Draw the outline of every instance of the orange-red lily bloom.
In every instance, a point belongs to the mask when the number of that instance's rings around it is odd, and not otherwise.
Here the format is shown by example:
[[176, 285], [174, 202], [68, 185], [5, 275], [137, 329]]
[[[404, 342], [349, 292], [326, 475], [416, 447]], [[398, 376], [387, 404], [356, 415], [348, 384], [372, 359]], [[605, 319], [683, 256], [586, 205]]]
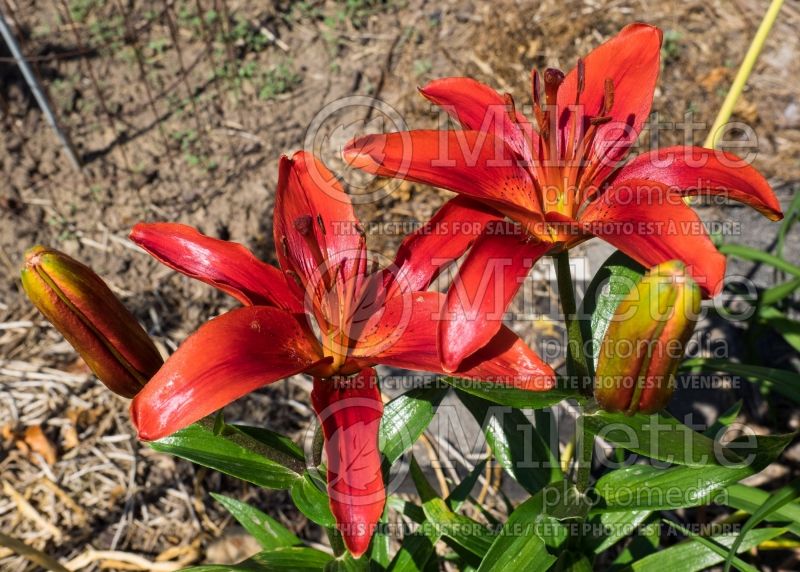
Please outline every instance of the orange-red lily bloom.
[[[382, 364], [420, 371], [443, 372], [435, 345], [444, 294], [425, 291], [445, 263], [459, 257], [495, 214], [468, 198], [449, 202], [424, 226], [404, 240], [392, 267], [380, 269], [369, 260], [364, 234], [349, 199], [334, 176], [312, 154], [301, 152], [281, 159], [274, 217], [274, 239], [280, 268], [261, 262], [241, 245], [204, 236], [190, 227], [170, 223], [137, 224], [130, 238], [169, 267], [228, 292], [245, 305], [209, 321], [183, 343], [132, 402], [131, 415], [142, 439], [157, 439], [177, 431], [263, 385], [303, 372], [313, 375], [312, 404], [322, 424], [328, 461], [328, 487], [332, 511], [349, 549], [356, 557], [364, 553], [383, 509], [385, 497], [377, 439], [382, 403], [373, 364]], [[504, 327], [486, 345], [462, 364], [457, 375], [505, 383], [531, 390], [545, 390], [554, 386], [554, 372], [517, 336]]]
[[[721, 195], [751, 205], [773, 221], [782, 218], [780, 206], [769, 184], [754, 168], [732, 154], [695, 147], [673, 147], [639, 155], [625, 165], [621, 164], [640, 132], [649, 113], [660, 66], [661, 30], [644, 24], [632, 24], [584, 58], [566, 75], [555, 69], [533, 74], [533, 123], [515, 108], [512, 98], [469, 78], [450, 78], [434, 81], [420, 90], [423, 96], [441, 107], [464, 127], [463, 131], [437, 130], [371, 135], [351, 141], [343, 152], [350, 164], [379, 175], [399, 177], [444, 188], [478, 200], [519, 224], [520, 233], [484, 235], [477, 240], [447, 296], [448, 320], [443, 320], [439, 343], [445, 369], [454, 369], [498, 330], [501, 320], [488, 318], [487, 307], [501, 315], [537, 257], [566, 249], [596, 235], [648, 267], [673, 259], [681, 260], [707, 296], [720, 292], [725, 271], [725, 259], [714, 247], [696, 213], [682, 199], [689, 195]], [[489, 259], [503, 258], [505, 283], [502, 291], [479, 285]]]

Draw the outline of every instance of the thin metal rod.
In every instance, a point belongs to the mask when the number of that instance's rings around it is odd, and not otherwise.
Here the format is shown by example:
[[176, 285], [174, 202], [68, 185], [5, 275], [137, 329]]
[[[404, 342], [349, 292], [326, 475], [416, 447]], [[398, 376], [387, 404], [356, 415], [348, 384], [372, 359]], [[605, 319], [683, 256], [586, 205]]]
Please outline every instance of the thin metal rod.
[[58, 137], [70, 161], [77, 171], [81, 171], [81, 165], [76, 152], [67, 134], [62, 130], [50, 105], [37, 79], [24, 57], [15, 38], [7, 24], [4, 15], [0, 11], [0, 32], [24, 78], [46, 119]]

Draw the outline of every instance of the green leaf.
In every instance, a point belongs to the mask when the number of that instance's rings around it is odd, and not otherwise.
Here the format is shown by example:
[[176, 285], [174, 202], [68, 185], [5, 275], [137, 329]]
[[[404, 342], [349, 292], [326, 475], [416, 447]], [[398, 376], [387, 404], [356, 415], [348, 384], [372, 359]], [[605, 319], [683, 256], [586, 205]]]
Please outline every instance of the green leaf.
[[[590, 515], [588, 521], [592, 535], [585, 540], [595, 554], [599, 554], [611, 547], [620, 540], [633, 533], [652, 513], [646, 510], [642, 511], [604, 511]], [[595, 531], [602, 531], [602, 534], [595, 534]]]
[[473, 468], [470, 472], [450, 493], [446, 500], [448, 506], [454, 511], [458, 511], [468, 497], [484, 470], [488, 459], [484, 459]]
[[416, 460], [412, 457], [410, 469], [413, 480], [423, 502], [422, 508], [427, 521], [423, 526], [431, 526], [436, 530], [436, 534], [447, 537], [463, 548], [480, 558], [484, 555], [491, 545], [493, 540], [491, 532], [481, 524], [463, 515], [453, 512], [444, 500], [437, 495], [425, 477]]
[[742, 400], [738, 400], [736, 403], [718, 417], [714, 424], [708, 427], [703, 433], [706, 436], [713, 439], [723, 428], [729, 426], [738, 418], [742, 405]]
[[301, 541], [290, 531], [274, 519], [261, 511], [241, 501], [212, 492], [211, 496], [226, 508], [251, 536], [252, 535], [263, 549], [268, 550], [284, 547], [300, 545]]
[[379, 429], [379, 447], [389, 465], [393, 463], [412, 447], [415, 442], [428, 426], [435, 415], [437, 407], [449, 389], [446, 385], [435, 385], [427, 387], [413, 389], [394, 399], [385, 406]]
[[[682, 526], [666, 519], [663, 519], [664, 522], [674, 529], [680, 532], [695, 541], [701, 544], [715, 553], [724, 557], [728, 552], [725, 547], [716, 542], [713, 538], [707, 538], [693, 533]], [[757, 570], [740, 559], [731, 554], [731, 561], [736, 563], [737, 568], [742, 572], [757, 572]]]
[[369, 559], [372, 564], [371, 569], [379, 571], [386, 570], [390, 562], [390, 545], [391, 541], [390, 530], [387, 526], [387, 521], [386, 519], [387, 513], [386, 508], [380, 525], [374, 534], [369, 555]]
[[718, 464], [718, 450], [723, 447], [708, 437], [691, 429], [667, 413], [627, 415], [623, 413], [613, 413], [599, 410], [582, 416], [586, 429], [593, 434], [627, 450], [642, 454], [648, 457], [670, 463], [691, 466], [703, 467], [709, 464]]
[[365, 572], [369, 569], [370, 559], [365, 557], [356, 559], [348, 552], [346, 552], [340, 556], [335, 558], [328, 563], [325, 568], [325, 572]]
[[564, 550], [559, 555], [558, 560], [555, 566], [555, 569], [561, 572], [593, 572], [594, 568], [588, 557], [584, 554], [568, 550]]
[[651, 516], [640, 527], [636, 534], [626, 544], [623, 549], [614, 560], [609, 570], [614, 571], [621, 569], [627, 571], [631, 570], [629, 565], [635, 561], [639, 560], [648, 555], [656, 553], [660, 548], [661, 537], [660, 536], [661, 525]]
[[767, 306], [775, 304], [794, 293], [800, 286], [800, 278], [796, 278], [771, 287], [763, 291], [760, 298], [760, 302], [762, 306]]
[[286, 547], [262, 552], [238, 564], [212, 565], [205, 565], [183, 569], [183, 572], [268, 572], [277, 571], [300, 572], [323, 571], [328, 563], [332, 560], [331, 556], [323, 552], [308, 547]]
[[621, 300], [642, 277], [646, 271], [644, 267], [623, 253], [617, 250], [603, 263], [588, 286], [578, 311], [584, 339], [591, 342], [591, 349], [590, 354], [595, 365], [607, 329]]
[[389, 571], [404, 572], [419, 572], [425, 569], [425, 565], [429, 560], [435, 549], [435, 544], [438, 540], [438, 536], [433, 537], [428, 534], [434, 534], [428, 526], [428, 530], [421, 530], [405, 535], [400, 548], [393, 559], [388, 568]]
[[800, 277], [800, 267], [790, 263], [778, 257], [758, 249], [736, 244], [724, 244], [718, 249], [721, 253], [727, 256], [734, 256], [756, 262], [768, 264], [789, 274]]
[[[719, 564], [725, 558], [707, 546], [693, 540], [689, 540], [651, 554], [631, 564], [629, 569], [635, 572], [662, 572], [666, 569], [684, 572], [698, 572]], [[751, 531], [740, 547], [739, 553], [747, 551], [784, 533], [786, 529], [780, 528], [764, 528]], [[729, 547], [735, 540], [736, 535], [730, 534], [722, 534], [709, 537], [713, 541], [725, 547]]]
[[800, 322], [790, 318], [775, 308], [767, 306], [760, 309], [759, 314], [759, 320], [762, 324], [771, 328], [780, 333], [784, 340], [796, 350], [800, 352]]
[[274, 453], [282, 454], [294, 461], [300, 462], [303, 468], [305, 465], [305, 456], [303, 451], [297, 444], [287, 437], [280, 434], [261, 427], [237, 424], [229, 424], [225, 426], [224, 435], [232, 435], [236, 432], [243, 434], [271, 450], [273, 455]]
[[[724, 503], [733, 508], [753, 514], [771, 498], [772, 494], [750, 486], [735, 483], [726, 489]], [[772, 522], [789, 523], [787, 528], [800, 537], [800, 503], [794, 502], [783, 506], [768, 515], [766, 519]]]
[[777, 255], [782, 258], [786, 237], [791, 228], [800, 217], [800, 193], [795, 193], [791, 203], [785, 213], [784, 219], [779, 228], [775, 251]]
[[568, 531], [560, 521], [571, 519], [581, 519], [589, 507], [588, 501], [574, 487], [562, 482], [549, 485], [521, 504], [513, 511], [481, 563], [479, 572], [496, 571], [510, 572], [534, 570], [541, 571], [547, 570], [556, 562], [556, 558], [548, 550], [548, 546], [558, 549], [568, 536]]
[[558, 464], [549, 447], [543, 440], [535, 428], [521, 411], [507, 406], [501, 406], [472, 395], [458, 391], [457, 395], [480, 425], [488, 444], [497, 460], [514, 479], [530, 493], [534, 494], [550, 483], [562, 480], [562, 475]]
[[704, 467], [679, 466], [667, 469], [662, 469], [647, 465], [636, 465], [611, 472], [600, 478], [595, 485], [595, 491], [605, 501], [607, 510], [664, 510], [701, 505], [711, 501], [725, 487], [759, 472], [776, 459], [787, 445], [791, 442], [795, 434], [776, 436], [755, 436], [748, 440], [738, 438], [727, 446], [732, 449], [746, 462], [736, 463], [729, 467], [716, 465]]
[[493, 540], [492, 532], [480, 523], [466, 516], [452, 512], [442, 498], [434, 498], [423, 503], [423, 509], [427, 518], [431, 524], [440, 530], [442, 536], [450, 538], [457, 544], [479, 557], [483, 557], [492, 544]]
[[533, 391], [518, 389], [505, 385], [475, 380], [467, 380], [458, 378], [444, 377], [444, 381], [458, 390], [501, 405], [505, 405], [521, 409], [539, 409], [553, 405], [567, 399], [575, 399], [581, 402], [587, 400], [577, 390], [559, 386], [547, 391]]
[[291, 487], [290, 492], [293, 501], [297, 508], [308, 518], [312, 521], [324, 527], [335, 527], [335, 520], [330, 510], [329, 499], [325, 491], [326, 487], [320, 476], [315, 476], [306, 471], [301, 478], [296, 479]]
[[[288, 456], [276, 452], [261, 445], [235, 427], [227, 426], [221, 435], [214, 435], [212, 418], [196, 423], [165, 438], [149, 443], [150, 447], [156, 451], [168, 453], [263, 487], [275, 489], [287, 489], [298, 479], [298, 473], [292, 468], [264, 456], [270, 453], [286, 462], [290, 462]], [[293, 467], [297, 466], [297, 461], [291, 461]]]
[[800, 386], [797, 382], [798, 374], [794, 372], [767, 367], [741, 364], [727, 360], [717, 359], [696, 358], [683, 362], [680, 369], [685, 371], [696, 369], [709, 372], [723, 371], [733, 375], [737, 375], [751, 382], [761, 383], [794, 401], [800, 404]]
[[784, 506], [793, 501], [800, 495], [800, 479], [796, 479], [791, 483], [780, 490], [770, 495], [769, 499], [757, 509], [745, 523], [739, 533], [735, 541], [731, 546], [725, 561], [725, 572], [729, 570], [735, 554], [736, 554], [747, 533], [775, 512]]
[[[405, 536], [400, 547], [387, 570], [406, 571], [422, 571], [434, 552], [435, 545], [441, 537], [440, 532], [431, 526], [423, 526], [418, 530]], [[446, 501], [448, 505], [453, 511], [457, 511], [463, 504], [483, 470], [486, 462], [485, 459], [475, 467], [459, 485], [452, 490]], [[390, 496], [386, 504], [393, 509], [407, 516], [419, 524], [424, 524], [426, 517], [424, 511], [419, 507], [409, 502]], [[428, 495], [435, 494], [426, 482], [420, 484]]]

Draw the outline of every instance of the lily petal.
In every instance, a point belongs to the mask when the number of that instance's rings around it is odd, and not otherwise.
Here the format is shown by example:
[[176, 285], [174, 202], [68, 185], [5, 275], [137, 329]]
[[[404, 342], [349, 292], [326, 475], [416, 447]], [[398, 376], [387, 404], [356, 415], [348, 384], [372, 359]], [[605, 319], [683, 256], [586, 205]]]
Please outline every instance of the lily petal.
[[[318, 285], [322, 273], [333, 270], [343, 260], [356, 261], [361, 235], [360, 225], [354, 213], [350, 199], [336, 178], [319, 159], [309, 152], [299, 151], [290, 158], [282, 155], [279, 165], [279, 177], [274, 212], [274, 239], [281, 268], [297, 273], [303, 284]], [[318, 248], [319, 256], [314, 250]]]
[[259, 387], [307, 370], [322, 360], [317, 343], [291, 313], [273, 307], [253, 306], [233, 310], [204, 324], [182, 344], [132, 401], [130, 409], [132, 421], [137, 428], [141, 440], [159, 439], [185, 427]]
[[385, 134], [369, 135], [350, 141], [343, 150], [344, 158], [353, 166], [381, 176], [395, 177], [443, 188], [484, 201], [504, 212], [506, 207], [532, 213], [541, 213], [532, 179], [525, 168], [521, 166], [502, 140], [489, 133], [470, 130], [457, 131], [418, 130]]
[[366, 552], [377, 524], [382, 514], [386, 496], [381, 471], [381, 457], [378, 447], [378, 431], [383, 408], [376, 372], [373, 368], [365, 368], [353, 377], [324, 379], [315, 378], [311, 396], [313, 407], [322, 425], [327, 457], [328, 491], [331, 509], [348, 550], [357, 558]]
[[482, 348], [464, 360], [456, 372], [447, 372], [442, 366], [436, 344], [441, 313], [445, 302], [445, 295], [437, 292], [417, 292], [395, 297], [389, 300], [381, 312], [375, 316], [363, 331], [353, 354], [356, 359], [360, 358], [365, 362], [378, 363], [405, 369], [443, 374], [453, 374], [459, 377], [505, 384], [522, 389], [541, 391], [551, 389], [555, 384], [555, 373], [526, 343], [505, 326], [501, 326], [498, 333]]
[[487, 344], [501, 329], [503, 316], [531, 268], [553, 245], [531, 240], [528, 235], [519, 232], [511, 234], [484, 234], [477, 241], [462, 264], [447, 294], [446, 304], [438, 332], [438, 344], [444, 369], [449, 372], [456, 371], [463, 360]]
[[780, 220], [783, 216], [780, 205], [769, 183], [754, 167], [735, 155], [722, 151], [696, 147], [675, 146], [649, 152], [638, 156], [614, 173], [614, 185], [633, 179], [643, 179], [660, 182], [679, 191], [684, 195], [719, 195], [738, 201], [755, 209], [772, 221]]
[[465, 196], [457, 196], [444, 204], [428, 222], [404, 239], [398, 250], [394, 265], [388, 272], [392, 282], [402, 292], [424, 291], [445, 266], [460, 257], [483, 231], [490, 222], [502, 220], [503, 216], [492, 208]]
[[174, 223], [140, 223], [135, 225], [130, 235], [131, 240], [165, 265], [190, 277], [211, 285], [231, 295], [245, 305], [261, 305], [274, 306], [294, 312], [302, 312], [302, 301], [290, 288], [283, 273], [278, 269], [257, 259], [248, 249], [237, 243], [213, 238], [202, 234], [190, 226]]
[[681, 194], [661, 183], [646, 180], [632, 179], [611, 187], [599, 198], [589, 205], [580, 218], [582, 230], [605, 240], [648, 268], [673, 259], [683, 261], [693, 278], [707, 295], [714, 296], [722, 289], [726, 263], [725, 258], [715, 247], [708, 236], [704, 224], [695, 212], [683, 202]]
[[660, 53], [662, 34], [658, 28], [640, 23], [635, 23], [627, 26], [616, 36], [596, 48], [583, 59], [584, 77], [584, 88], [578, 100], [578, 67], [568, 73], [558, 91], [559, 126], [567, 139], [573, 136], [573, 110], [568, 109], [578, 101], [582, 109], [578, 111], [583, 123], [583, 130], [587, 129], [590, 116], [598, 116], [606, 94], [606, 79], [613, 81], [613, 105], [605, 113], [612, 121], [598, 127], [594, 140], [593, 155], [604, 162], [593, 179], [601, 182], [618, 161], [624, 157], [630, 147], [636, 140], [649, 114], [660, 67]]
[[528, 141], [534, 132], [529, 122], [522, 114], [511, 108], [505, 98], [489, 86], [468, 77], [451, 77], [432, 81], [419, 90], [422, 95], [440, 107], [459, 122], [467, 130], [490, 132], [502, 140], [527, 164], [531, 164], [532, 156]]

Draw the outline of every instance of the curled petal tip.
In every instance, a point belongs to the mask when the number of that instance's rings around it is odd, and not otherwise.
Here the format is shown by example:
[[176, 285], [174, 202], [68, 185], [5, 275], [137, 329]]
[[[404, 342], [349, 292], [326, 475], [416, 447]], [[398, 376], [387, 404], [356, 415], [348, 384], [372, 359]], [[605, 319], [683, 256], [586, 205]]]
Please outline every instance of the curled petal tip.
[[346, 163], [352, 167], [357, 168], [364, 169], [371, 166], [375, 166], [376, 162], [372, 155], [372, 142], [373, 138], [370, 136], [360, 138], [351, 140], [344, 147], [342, 151], [342, 156]]

